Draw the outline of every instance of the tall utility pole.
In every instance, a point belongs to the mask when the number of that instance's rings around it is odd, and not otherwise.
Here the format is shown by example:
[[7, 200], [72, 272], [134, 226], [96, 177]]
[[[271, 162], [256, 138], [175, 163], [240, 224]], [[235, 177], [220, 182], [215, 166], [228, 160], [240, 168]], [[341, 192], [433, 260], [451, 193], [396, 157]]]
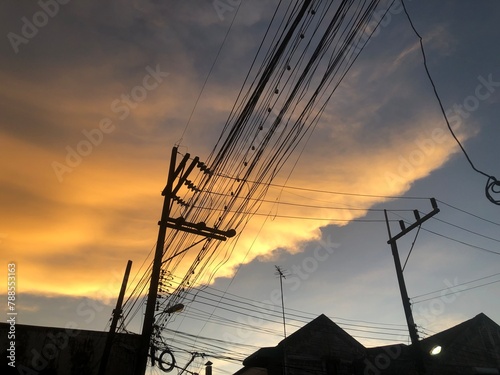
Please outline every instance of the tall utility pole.
[[[225, 240], [236, 235], [236, 231], [232, 229], [225, 231], [219, 230], [215, 228], [207, 227], [205, 223], [192, 223], [187, 221], [182, 217], [174, 219], [170, 217], [171, 205], [173, 201], [181, 201], [177, 194], [181, 187], [185, 184], [192, 188], [192, 183], [186, 179], [194, 168], [198, 167], [205, 173], [209, 173], [205, 164], [200, 162], [197, 156], [187, 165], [191, 155], [187, 152], [176, 166], [177, 147], [173, 147], [171, 156], [168, 176], [166, 185], [162, 193], [164, 199], [160, 221], [158, 222], [159, 228], [158, 235], [152, 268], [150, 284], [140, 342], [141, 342], [136, 363], [135, 375], [144, 375], [146, 370], [148, 358], [148, 353], [152, 337], [155, 318], [154, 317], [162, 263], [167, 227], [182, 231], [220, 240]], [[184, 249], [168, 259], [171, 259], [179, 255], [188, 249]]]
[[[149, 290], [145, 314], [141, 336], [141, 342], [138, 355], [135, 374], [138, 375], [144, 375], [146, 370], [148, 353], [151, 337], [153, 332], [154, 316], [162, 260], [166, 233], [166, 221], [170, 214], [171, 194], [176, 173], [175, 165], [176, 163], [177, 150], [174, 146], [172, 150], [169, 172], [166, 186], [162, 193], [164, 199], [161, 216], [159, 223], [159, 229], [154, 258], [153, 263]], [[185, 165], [188, 159], [184, 158], [181, 163]]]
[[414, 213], [416, 221], [408, 227], [406, 227], [404, 221], [399, 221], [401, 232], [392, 237], [388, 218], [386, 209], [384, 211], [389, 238], [390, 239], [386, 242], [391, 245], [391, 249], [395, 264], [395, 267], [403, 305], [409, 332], [412, 343], [412, 349], [417, 371], [420, 374], [425, 374], [425, 368], [416, 326], [412, 313], [411, 306], [404, 279], [396, 241], [403, 236], [439, 212], [435, 198], [431, 198], [431, 204], [433, 208], [433, 211], [421, 218], [418, 210], [414, 210]]

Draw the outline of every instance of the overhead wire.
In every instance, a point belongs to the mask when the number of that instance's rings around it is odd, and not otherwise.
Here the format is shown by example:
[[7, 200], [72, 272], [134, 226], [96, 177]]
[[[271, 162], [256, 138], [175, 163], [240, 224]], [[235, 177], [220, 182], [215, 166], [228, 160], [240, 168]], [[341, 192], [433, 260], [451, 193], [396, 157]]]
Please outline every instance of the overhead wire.
[[403, 272], [406, 266], [413, 249], [417, 239], [419, 233], [421, 228], [421, 225], [419, 225], [416, 232], [414, 239], [412, 243], [408, 254], [405, 260], [404, 264], [402, 268], [402, 270]]
[[[500, 252], [495, 251], [487, 248], [469, 243], [437, 232], [424, 227], [422, 227], [421, 230], [449, 240], [466, 246], [475, 249], [496, 255], [500, 255]], [[412, 223], [408, 221], [402, 216], [394, 212], [393, 214], [401, 218], [405, 224], [412, 224]], [[460, 229], [466, 229], [459, 226], [455, 226]], [[445, 222], [446, 224], [450, 224], [451, 226], [451, 223]], [[470, 230], [466, 230], [467, 232], [471, 232]], [[480, 235], [478, 233], [474, 232], [473, 233]]]
[[[473, 283], [491, 278], [500, 275], [500, 273], [496, 273], [494, 274], [472, 280], [454, 285], [446, 288], [442, 288], [431, 292], [429, 292], [412, 297], [411, 298], [413, 304], [419, 303], [433, 299], [437, 297], [432, 297], [420, 300], [418, 298], [425, 297], [438, 293], [440, 297], [445, 296], [452, 294], [458, 294], [464, 291], [470, 290], [500, 282], [500, 280], [496, 280], [491, 282], [485, 283], [479, 285], [473, 286], [470, 288], [461, 288], [462, 286], [469, 285]], [[448, 291], [448, 293], [442, 294], [441, 293], [441, 292]]]
[[[237, 313], [239, 317], [246, 316], [259, 321], [261, 317], [265, 320], [275, 323], [279, 323], [281, 316], [277, 310], [258, 301], [244, 298], [232, 297], [226, 296], [224, 292], [210, 287], [205, 287], [195, 292], [190, 292], [194, 298], [195, 295], [197, 299], [192, 301], [198, 303], [204, 308], [212, 302], [217, 302], [222, 301], [223, 305], [218, 309], [228, 311], [233, 313]], [[407, 329], [390, 324], [381, 324], [372, 322], [368, 323], [336, 317], [335, 320], [344, 327], [355, 330], [367, 331], [365, 329], [370, 329], [390, 331], [404, 331]], [[288, 320], [292, 322], [296, 322], [301, 324], [309, 322], [315, 316], [306, 312], [292, 309], [287, 309]], [[198, 311], [209, 315], [202, 310], [196, 309]], [[216, 293], [210, 290], [218, 291]], [[345, 320], [348, 322], [341, 322]]]
[[437, 91], [437, 89], [428, 67], [426, 55], [423, 43], [423, 39], [415, 27], [406, 7], [404, 0], [401, 0], [404, 12], [414, 33], [418, 38], [425, 71], [433, 90], [436, 99], [439, 105], [440, 110], [451, 134], [463, 153], [471, 167], [477, 173], [487, 177], [487, 180], [485, 188], [485, 194], [489, 201], [497, 205], [500, 205], [500, 199], [495, 199], [492, 194], [500, 194], [500, 181], [497, 180], [495, 176], [489, 174], [477, 168], [474, 164], [451, 126], [442, 103], [440, 96]]
[[461, 230], [466, 232], [495, 242], [499, 242], [500, 244], [500, 239], [495, 238], [477, 232], [452, 223], [446, 221], [435, 217], [432, 218], [432, 219], [445, 224]]
[[203, 93], [214, 68], [216, 65], [220, 55], [229, 35], [239, 11], [241, 5], [240, 1], [237, 6], [232, 19], [221, 44], [218, 50], [215, 58], [203, 83], [200, 91], [196, 99], [191, 112], [186, 123], [179, 140], [177, 142], [178, 145], [180, 145], [187, 130], [191, 122], [191, 120], [194, 114], [199, 101]]
[[[189, 186], [179, 191], [178, 202], [183, 202], [182, 206], [172, 202], [171, 209], [172, 218], [179, 216], [192, 222], [204, 222], [220, 230], [236, 229], [243, 230], [251, 217], [259, 215], [274, 180], [301, 144], [310, 136], [338, 85], [352, 65], [361, 50], [349, 49], [353, 42], [359, 42], [371, 16], [378, 5], [380, 0], [363, 1], [349, 0], [339, 1], [336, 9], [332, 10], [332, 2], [306, 0], [292, 6], [290, 1], [282, 11], [279, 3], [252, 64], [254, 78], [252, 82], [248, 81], [249, 75], [245, 78], [246, 91], [242, 88], [216, 145], [203, 164], [198, 163]], [[227, 261], [233, 252], [239, 236], [225, 243], [211, 239], [196, 245], [192, 235], [169, 230], [164, 246], [163, 258], [168, 259], [162, 269], [174, 273], [178, 270], [182, 275], [175, 280], [178, 284], [168, 297], [161, 300], [157, 322], [159, 327], [165, 327], [171, 317], [162, 313], [163, 308], [183, 301], [189, 297], [197, 283], [212, 278], [215, 271]], [[138, 301], [146, 283], [141, 281], [141, 287], [135, 290], [133, 301]], [[276, 118], [270, 118], [273, 108], [279, 108]], [[282, 20], [274, 24], [277, 15], [283, 15]], [[136, 302], [135, 313], [140, 310], [141, 303]], [[188, 261], [192, 264], [188, 267], [182, 266]], [[213, 307], [220, 308], [219, 301]], [[291, 219], [298, 216], [286, 215]], [[267, 52], [260, 54], [267, 47]]]
[[[257, 175], [258, 179], [252, 180], [246, 177], [251, 175], [247, 172], [241, 177], [236, 177], [236, 181], [240, 180], [247, 184], [251, 182], [252, 186], [246, 191], [244, 191], [241, 184], [232, 193], [237, 197], [241, 196], [246, 197], [242, 203], [238, 204], [234, 198], [230, 205], [236, 205], [236, 210], [225, 210], [226, 215], [220, 216], [223, 220], [230, 216], [226, 214], [239, 214], [231, 216], [233, 217], [226, 221], [228, 224], [241, 225], [244, 215], [248, 215], [250, 211], [243, 209], [245, 207], [250, 207], [255, 214], [257, 208], [262, 204], [262, 200], [266, 193], [268, 187], [272, 186], [271, 180], [276, 176], [275, 172], [283, 166], [285, 161], [290, 157], [292, 151], [303, 138], [305, 134], [302, 129], [304, 129], [304, 124], [311, 114], [312, 104], [318, 95], [323, 95], [324, 91], [320, 93], [319, 91], [327, 82], [331, 85], [332, 81], [327, 79], [327, 74], [321, 80], [315, 91], [304, 108], [293, 126], [294, 131], [286, 134], [279, 134], [277, 139], [272, 147], [271, 152], [267, 155], [276, 155], [277, 152], [281, 155], [277, 162], [269, 158], [265, 159]], [[275, 46], [268, 51], [272, 51], [267, 53], [262, 61], [265, 63], [258, 72], [266, 76], [268, 81], [278, 84], [283, 76], [285, 70], [284, 61], [288, 65], [291, 60], [291, 55], [287, 56], [283, 55], [279, 56], [275, 53], [280, 52], [292, 53], [296, 51], [302, 37], [311, 23], [312, 18], [310, 17], [297, 22], [292, 20], [299, 20], [298, 16], [301, 11], [303, 15], [307, 12], [303, 6], [300, 11], [296, 6], [291, 12], [288, 7], [286, 21], [281, 23], [276, 32], [272, 44]], [[220, 166], [224, 165], [237, 172], [241, 172], [244, 168], [240, 165], [241, 160], [241, 156], [247, 155], [249, 149], [245, 144], [249, 139], [251, 133], [247, 132], [245, 136], [241, 137], [244, 133], [240, 132], [240, 136], [235, 134], [236, 139], [241, 140], [237, 157], [232, 157], [232, 162], [229, 163], [230, 158], [225, 156], [219, 153], [220, 156], [215, 156], [215, 162], [213, 167], [217, 168], [217, 160], [220, 160]], [[220, 246], [213, 241], [207, 241], [208, 243], [201, 248], [195, 264], [190, 269], [190, 274], [193, 275], [195, 270], [199, 265], [198, 275], [202, 274], [204, 269], [208, 268], [213, 264], [217, 251]], [[344, 42], [339, 45], [344, 47], [343, 52], [338, 54], [338, 58], [345, 59], [345, 47], [349, 46], [349, 41], [354, 40], [354, 36], [359, 34], [361, 26], [366, 23], [368, 17], [378, 2], [371, 2], [369, 6], [365, 8], [365, 13], [361, 16], [361, 12], [357, 12], [359, 19], [351, 34], [347, 34], [346, 29], [340, 31], [340, 35], [346, 36]], [[295, 96], [298, 95], [299, 100], [295, 102], [293, 106], [294, 110], [298, 108], [300, 100], [304, 99], [312, 81], [312, 75], [307, 76], [306, 69], [301, 73], [301, 77], [307, 77], [307, 79], [303, 79], [304, 84], [301, 86], [295, 86], [292, 92], [292, 86], [287, 87], [289, 95], [295, 91]], [[261, 116], [265, 114], [272, 95], [271, 91], [275, 88], [272, 86], [267, 88], [267, 92], [261, 84], [259, 89], [261, 93], [265, 93], [267, 96], [258, 110]], [[347, 10], [354, 2], [343, 1], [339, 5], [334, 21], [343, 21], [347, 15]], [[312, 56], [325, 56], [326, 50], [320, 45], [328, 46], [334, 39], [325, 34], [322, 40], [316, 49]], [[205, 178], [201, 176], [202, 185], [209, 186], [206, 192], [214, 191], [220, 180], [216, 175], [214, 178]], [[270, 132], [266, 135], [261, 146], [257, 152], [257, 156], [252, 163], [252, 171], [256, 166], [256, 162], [260, 161], [260, 156], [262, 156], [263, 145], [269, 144], [270, 138], [273, 134]], [[272, 67], [276, 63], [281, 63], [280, 73], [274, 77], [270, 77], [270, 73], [266, 73], [264, 66], [266, 63], [268, 68]], [[184, 242], [188, 237], [184, 235], [179, 237], [178, 243], [168, 250], [173, 254], [177, 254], [181, 247], [185, 247]], [[244, 113], [240, 125], [244, 132], [243, 121], [249, 121], [251, 114], [250, 112], [245, 112], [245, 108], [240, 106], [245, 102], [241, 101], [239, 106], [235, 104], [235, 109], [241, 109]], [[286, 44], [282, 44], [281, 51], [276, 38], [278, 35], [287, 36], [292, 43], [290, 48]], [[337, 59], [332, 51], [330, 59], [327, 69], [330, 74], [334, 72], [333, 68], [338, 65]], [[300, 33], [293, 34], [288, 27], [288, 33], [284, 33], [287, 27], [294, 24], [300, 28]], [[183, 255], [170, 263], [175, 265], [171, 268], [175, 269], [180, 265], [186, 254]], [[191, 210], [188, 212], [194, 218], [201, 217], [202, 209], [197, 210]], [[310, 60], [306, 67], [309, 66], [310, 71], [315, 72], [319, 65], [314, 63]], [[279, 115], [279, 120], [284, 118], [287, 106], [286, 101]], [[350, 193], [350, 195], [381, 198], [382, 196]], [[210, 208], [210, 213], [208, 217], [213, 217], [221, 209], [216, 209]], [[339, 24], [335, 25], [330, 22], [331, 30], [339, 31]], [[275, 120], [271, 128], [275, 132], [280, 122]], [[223, 187], [229, 187], [232, 182], [222, 180]], [[317, 113], [315, 119], [321, 113], [326, 103], [325, 101]], [[274, 168], [269, 176], [265, 178], [268, 173], [271, 164], [274, 164]], [[200, 276], [190, 277], [185, 276], [184, 280], [188, 283], [188, 279], [195, 279]], [[258, 98], [254, 97], [254, 104], [251, 105], [257, 109], [257, 104]], [[228, 151], [231, 150], [235, 151], [234, 145], [228, 144]], [[201, 202], [208, 202], [208, 196], [205, 194], [205, 198], [201, 198]], [[287, 122], [292, 121], [291, 115], [292, 111], [288, 116]], [[171, 245], [175, 237], [170, 237], [169, 242]], [[422, 199], [414, 197], [403, 197], [407, 199]], [[326, 16], [326, 6], [321, 14]], [[214, 202], [215, 206], [220, 205], [221, 201]], [[263, 190], [258, 190], [258, 185], [263, 186]], [[313, 35], [318, 29], [319, 23], [314, 30]], [[251, 97], [252, 96], [244, 96], [245, 101]], [[289, 96], [288, 101], [288, 109], [291, 104]], [[362, 5], [358, 2], [358, 11]], [[285, 147], [284, 139], [289, 145]], [[259, 51], [264, 44], [262, 42], [259, 48]], [[258, 87], [258, 83], [250, 87]], [[350, 61], [352, 62], [353, 55], [351, 54]], [[233, 116], [231, 119], [235, 120], [237, 118]], [[229, 253], [226, 252], [225, 260]], [[312, 5], [309, 1], [306, 5]], [[351, 18], [349, 22], [352, 22], [354, 18]], [[257, 62], [257, 54], [254, 61]], [[267, 83], [264, 79], [261, 83]], [[273, 17], [277, 14], [275, 10]], [[178, 298], [182, 297], [180, 292]], [[306, 61], [300, 58], [299, 61]], [[205, 258], [204, 263], [200, 262]], [[303, 52], [301, 56], [306, 56]], [[258, 81], [254, 79], [254, 84]], [[248, 89], [248, 94], [252, 91]], [[255, 121], [260, 117], [255, 117]], [[245, 151], [245, 155], [240, 153]], [[236, 172], [235, 176], [240, 176]], [[346, 67], [344, 74], [348, 69]], [[221, 170], [227, 168], [218, 168]], [[392, 199], [397, 197], [388, 197]], [[268, 31], [271, 29], [268, 26]], [[237, 158], [240, 154], [240, 159]], [[196, 206], [191, 207], [198, 208]], [[254, 198], [256, 196], [259, 198]]]
[[481, 220], [497, 226], [500, 226], [500, 223], [495, 222], [491, 220], [484, 218], [476, 214], [474, 214], [463, 209], [457, 207], [438, 199], [436, 199], [437, 201], [438, 202], [447, 206], [458, 211], [466, 214]]
[[480, 246], [468, 243], [469, 242], [462, 241], [439, 233], [426, 228], [422, 228], [422, 230], [435, 235], [449, 240], [466, 246], [468, 247], [492, 254], [496, 255], [500, 255], [500, 252], [485, 248], [485, 247]]

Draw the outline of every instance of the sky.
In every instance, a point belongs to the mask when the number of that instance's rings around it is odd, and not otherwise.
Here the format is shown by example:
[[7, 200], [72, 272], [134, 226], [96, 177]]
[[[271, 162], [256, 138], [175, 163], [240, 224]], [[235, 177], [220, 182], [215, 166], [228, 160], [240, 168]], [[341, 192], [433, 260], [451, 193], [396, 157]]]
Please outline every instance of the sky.
[[[16, 263], [18, 323], [61, 327], [70, 322], [83, 329], [106, 330], [128, 259], [133, 260], [132, 283], [151, 259], [172, 146], [206, 160], [223, 129], [275, 7], [275, 1], [237, 1], [129, 2], [118, 0], [108, 2], [46, 1], [2, 4], [0, 116], [0, 239], [3, 280], [7, 279], [7, 264]], [[414, 222], [413, 209], [425, 213], [433, 211], [429, 198], [436, 198], [440, 212], [397, 242], [403, 263], [412, 248], [404, 274], [420, 336], [425, 337], [483, 313], [500, 324], [499, 290], [499, 208], [484, 195], [485, 176], [475, 172], [450, 134], [425, 71], [418, 41], [397, 0], [334, 94], [316, 128], [270, 188], [261, 209], [247, 225], [222, 266], [206, 270], [209, 277], [199, 279], [205, 285], [184, 301], [187, 308], [171, 318], [169, 338], [182, 364], [190, 358], [186, 351], [220, 350], [194, 362], [192, 372], [209, 358], [221, 373], [233, 372], [241, 366], [240, 360], [262, 346], [275, 346], [283, 337], [279, 279], [275, 274], [277, 264], [286, 272], [283, 287], [288, 335], [323, 312], [366, 346], [409, 341], [383, 211], [388, 210], [393, 235], [399, 231], [398, 219]], [[499, 178], [500, 172], [493, 153], [497, 146], [500, 90], [498, 2], [412, 1], [406, 3], [413, 22], [423, 39], [428, 65], [448, 119], [476, 168]], [[196, 257], [188, 253], [179, 265], [178, 278]], [[138, 333], [141, 311], [128, 328]], [[390, 2], [382, 2], [379, 10], [384, 12]], [[7, 284], [0, 291], [6, 300]]]

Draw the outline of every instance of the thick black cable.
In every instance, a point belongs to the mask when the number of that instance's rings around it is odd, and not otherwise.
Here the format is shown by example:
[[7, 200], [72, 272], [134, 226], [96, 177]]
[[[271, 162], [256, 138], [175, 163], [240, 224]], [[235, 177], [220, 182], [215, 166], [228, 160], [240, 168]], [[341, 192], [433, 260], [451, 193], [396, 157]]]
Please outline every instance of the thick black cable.
[[494, 199], [491, 193], [500, 194], [500, 182], [495, 177], [484, 172], [476, 168], [457, 136], [455, 134], [450, 124], [431, 74], [428, 68], [426, 56], [423, 44], [423, 39], [416, 29], [406, 8], [404, 0], [401, 0], [402, 6], [412, 29], [418, 38], [423, 59], [423, 63], [426, 74], [429, 80], [443, 116], [451, 134], [459, 146], [470, 165], [474, 171], [488, 178], [485, 188], [485, 194], [489, 201], [497, 205], [500, 205], [500, 199]]

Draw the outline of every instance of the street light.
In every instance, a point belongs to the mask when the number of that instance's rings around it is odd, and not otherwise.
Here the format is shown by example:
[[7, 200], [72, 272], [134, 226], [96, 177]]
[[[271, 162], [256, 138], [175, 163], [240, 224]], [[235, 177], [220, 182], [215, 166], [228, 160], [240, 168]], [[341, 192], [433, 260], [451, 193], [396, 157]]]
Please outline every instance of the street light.
[[163, 311], [159, 312], [154, 316], [155, 318], [155, 320], [158, 315], [166, 314], [170, 314], [169, 315], [173, 313], [180, 312], [184, 309], [185, 306], [181, 303], [179, 303], [169, 307], [165, 308]]
[[443, 348], [439, 345], [435, 345], [430, 351], [430, 355], [435, 356], [441, 353], [442, 349]]
[[184, 306], [181, 302], [170, 307], [165, 309], [164, 312], [165, 313], [170, 314], [175, 312], [179, 312], [183, 310], [184, 308]]

